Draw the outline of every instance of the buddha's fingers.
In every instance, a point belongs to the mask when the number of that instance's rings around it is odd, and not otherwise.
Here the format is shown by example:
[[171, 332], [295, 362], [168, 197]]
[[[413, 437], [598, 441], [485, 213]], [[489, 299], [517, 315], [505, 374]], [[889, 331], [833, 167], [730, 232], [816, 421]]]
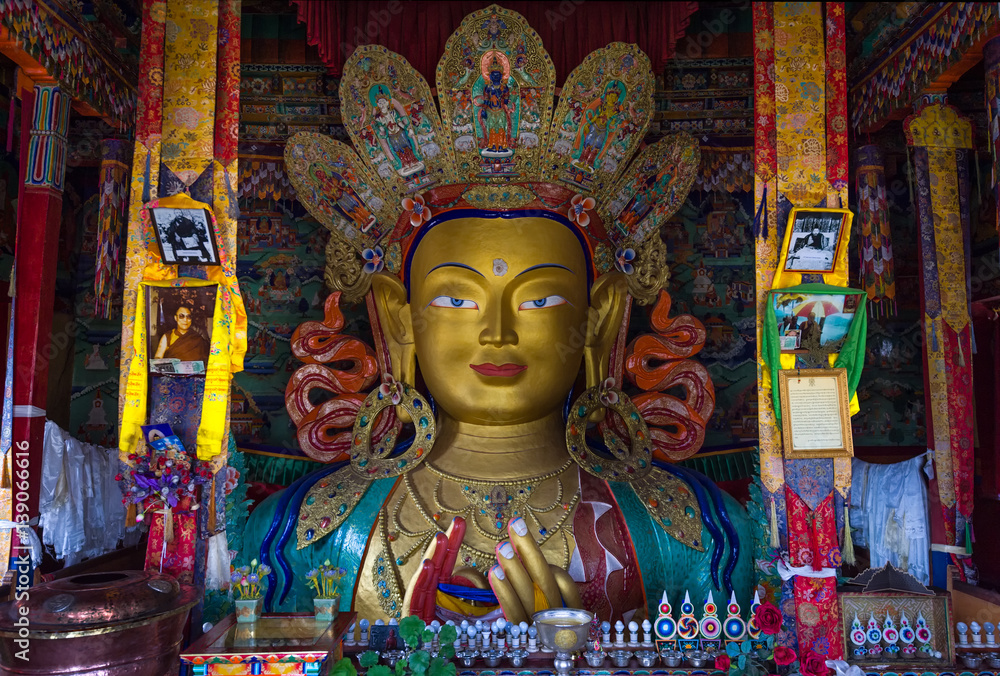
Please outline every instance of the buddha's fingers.
[[[423, 561], [411, 578], [405, 590], [402, 609], [402, 616], [415, 615], [419, 616], [426, 621], [432, 620], [435, 613], [436, 592], [441, 568], [447, 553], [447, 537], [442, 533], [438, 533], [424, 552]], [[429, 619], [426, 610], [428, 603], [432, 604]]]
[[519, 599], [521, 608], [526, 615], [530, 615], [535, 612], [534, 595], [534, 585], [531, 578], [516, 554], [510, 542], [504, 540], [496, 548], [496, 558], [503, 570], [506, 579]]
[[491, 569], [489, 575], [489, 583], [502, 609], [507, 620], [515, 624], [530, 620], [529, 616], [525, 611], [518, 595], [507, 578], [503, 569], [498, 565]]
[[[510, 539], [523, 566], [531, 580], [538, 585], [550, 608], [557, 608], [562, 606], [562, 600], [558, 586], [549, 565], [541, 551], [539, 545], [529, 532], [527, 525], [523, 518], [519, 517], [510, 521], [508, 528]], [[541, 609], [536, 607], [533, 612]]]
[[464, 518], [460, 517], [455, 517], [445, 533], [447, 540], [447, 551], [441, 568], [439, 581], [443, 583], [448, 583], [454, 572], [460, 549], [466, 530], [466, 522]]
[[436, 582], [433, 563], [425, 558], [412, 577], [406, 589], [401, 613], [403, 617], [416, 615], [427, 621], [423, 614], [427, 595]]
[[425, 622], [431, 622], [436, 616], [436, 595], [438, 584], [442, 577], [442, 570], [449, 553], [449, 544], [447, 536], [443, 533], [439, 533], [435, 536], [433, 545], [434, 549], [432, 558], [433, 570], [431, 583], [426, 591], [423, 608], [421, 615]]
[[490, 588], [489, 583], [485, 575], [479, 569], [468, 567], [463, 567], [455, 572], [450, 581], [451, 584], [457, 584], [486, 590]]
[[550, 569], [555, 579], [562, 597], [563, 604], [568, 608], [584, 609], [584, 607], [577, 583], [571, 578], [568, 572], [557, 566], [550, 564]]

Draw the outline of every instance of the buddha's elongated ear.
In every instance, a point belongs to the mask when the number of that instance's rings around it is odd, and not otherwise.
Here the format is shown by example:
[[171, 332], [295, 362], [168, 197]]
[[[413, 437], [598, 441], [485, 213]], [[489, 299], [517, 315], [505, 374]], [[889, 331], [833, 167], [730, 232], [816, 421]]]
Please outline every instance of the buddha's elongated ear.
[[586, 384], [588, 388], [599, 385], [608, 377], [610, 352], [623, 322], [628, 290], [627, 280], [623, 273], [616, 271], [605, 274], [598, 278], [591, 288], [591, 303], [588, 313], [588, 325], [584, 351], [584, 362], [586, 378]]
[[416, 367], [413, 324], [410, 305], [407, 301], [406, 288], [397, 277], [388, 273], [381, 272], [372, 276], [372, 291], [379, 318], [384, 330], [392, 364], [393, 374], [396, 380], [412, 384], [416, 382]]

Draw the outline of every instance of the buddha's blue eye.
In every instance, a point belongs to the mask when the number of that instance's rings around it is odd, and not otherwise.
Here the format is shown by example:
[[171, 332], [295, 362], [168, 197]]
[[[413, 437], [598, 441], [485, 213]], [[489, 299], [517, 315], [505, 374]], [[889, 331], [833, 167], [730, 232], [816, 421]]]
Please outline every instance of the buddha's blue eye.
[[544, 298], [522, 302], [517, 309], [522, 310], [529, 310], [553, 307], [564, 304], [568, 302], [565, 298], [559, 295], [551, 295]]
[[442, 295], [434, 298], [429, 304], [429, 306], [436, 307], [463, 309], [478, 309], [478, 305], [474, 301]]

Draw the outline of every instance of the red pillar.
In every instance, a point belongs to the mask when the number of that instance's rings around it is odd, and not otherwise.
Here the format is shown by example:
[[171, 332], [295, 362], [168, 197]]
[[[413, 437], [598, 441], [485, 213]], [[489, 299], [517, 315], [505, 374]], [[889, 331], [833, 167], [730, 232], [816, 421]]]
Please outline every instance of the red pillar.
[[18, 472], [14, 474], [14, 511], [19, 514], [18, 503], [27, 503], [29, 517], [37, 517], [40, 488], [49, 360], [54, 356], [52, 329], [56, 268], [62, 209], [62, 197], [67, 155], [67, 133], [71, 100], [55, 85], [35, 85], [32, 93], [23, 93], [20, 175], [24, 179], [20, 182], [15, 257], [14, 385], [13, 450], [24, 451], [26, 442], [29, 456], [28, 491], [25, 497]]

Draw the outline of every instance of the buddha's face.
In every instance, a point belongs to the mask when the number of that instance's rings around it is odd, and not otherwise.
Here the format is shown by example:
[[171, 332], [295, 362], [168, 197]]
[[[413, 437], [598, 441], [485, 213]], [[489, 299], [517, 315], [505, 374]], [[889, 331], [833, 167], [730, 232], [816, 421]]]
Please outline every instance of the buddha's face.
[[586, 260], [579, 240], [566, 226], [543, 218], [491, 219], [456, 219], [436, 226], [425, 235], [414, 255], [410, 272], [410, 307], [417, 364], [430, 393], [450, 416], [464, 422], [492, 425], [515, 424], [537, 420], [561, 408], [579, 373], [588, 317]]

